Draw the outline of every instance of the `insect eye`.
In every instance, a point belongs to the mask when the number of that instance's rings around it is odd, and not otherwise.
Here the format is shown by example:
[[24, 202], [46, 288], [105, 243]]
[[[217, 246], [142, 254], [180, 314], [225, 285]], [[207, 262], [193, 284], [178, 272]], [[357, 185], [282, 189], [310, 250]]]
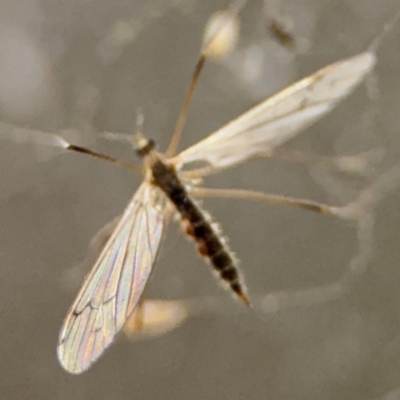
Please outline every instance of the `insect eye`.
[[155, 148], [155, 141], [152, 139], [147, 139], [145, 143], [136, 150], [137, 154], [141, 157], [145, 156], [146, 155], [152, 150]]
[[146, 145], [144, 150], [147, 152], [148, 152], [154, 149], [155, 147], [155, 140], [151, 139], [148, 139], [148, 141], [147, 145]]

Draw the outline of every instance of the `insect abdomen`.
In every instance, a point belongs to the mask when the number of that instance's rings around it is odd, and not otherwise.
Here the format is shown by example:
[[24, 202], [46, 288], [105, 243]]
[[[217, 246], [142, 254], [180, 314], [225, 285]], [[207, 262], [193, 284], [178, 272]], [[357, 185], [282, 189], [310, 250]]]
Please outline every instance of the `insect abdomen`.
[[186, 234], [195, 240], [199, 253], [208, 259], [221, 278], [226, 282], [233, 291], [246, 305], [250, 305], [243, 279], [237, 267], [237, 261], [225, 242], [217, 225], [212, 222], [209, 217], [196, 203], [190, 196], [172, 168], [160, 161], [153, 165], [153, 175], [156, 183], [164, 192], [175, 206], [181, 217], [183, 228]]
[[242, 277], [237, 267], [235, 258], [223, 239], [216, 224], [212, 223], [206, 213], [200, 209], [198, 205], [186, 194], [186, 198], [183, 206], [181, 205], [179, 210], [182, 218], [182, 223], [185, 233], [194, 239], [197, 245], [198, 252], [203, 256], [210, 260], [210, 262], [219, 275], [230, 287], [233, 291], [246, 305], [250, 305], [246, 292]]

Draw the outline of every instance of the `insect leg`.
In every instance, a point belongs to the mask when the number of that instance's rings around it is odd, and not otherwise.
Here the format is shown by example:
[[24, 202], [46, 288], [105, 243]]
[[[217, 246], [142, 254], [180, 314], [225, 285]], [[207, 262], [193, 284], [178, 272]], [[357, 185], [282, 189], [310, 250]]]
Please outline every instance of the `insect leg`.
[[186, 121], [188, 113], [197, 84], [205, 63], [208, 58], [216, 58], [216, 54], [219, 53], [221, 44], [225, 39], [227, 29], [228, 25], [236, 27], [236, 22], [237, 16], [246, 3], [246, 0], [235, 0], [223, 14], [224, 18], [220, 18], [217, 27], [213, 29], [212, 33], [205, 31], [205, 34], [199, 56], [195, 66], [191, 80], [177, 122], [174, 133], [172, 137], [166, 153], [167, 158], [175, 155], [179, 144]]
[[99, 230], [91, 240], [88, 249], [86, 257], [78, 264], [64, 271], [61, 277], [61, 284], [68, 290], [76, 288], [78, 282], [82, 281], [88, 272], [89, 269], [111, 236], [117, 225], [122, 215], [116, 217]]
[[204, 197], [202, 198], [210, 197], [217, 198], [240, 199], [265, 202], [271, 204], [284, 205], [303, 209], [319, 213], [337, 216], [341, 217], [341, 213], [338, 211], [343, 207], [336, 207], [310, 200], [266, 193], [251, 190], [233, 189], [217, 189], [200, 187], [202, 188], [195, 188], [191, 189], [191, 194], [196, 197]]

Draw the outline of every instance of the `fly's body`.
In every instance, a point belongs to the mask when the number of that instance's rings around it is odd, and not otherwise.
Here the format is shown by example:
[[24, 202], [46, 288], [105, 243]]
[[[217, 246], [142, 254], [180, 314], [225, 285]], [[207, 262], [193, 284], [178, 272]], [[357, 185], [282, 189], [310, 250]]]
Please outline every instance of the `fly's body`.
[[151, 150], [143, 156], [149, 159], [148, 163], [151, 174], [151, 182], [162, 190], [173, 205], [180, 216], [184, 232], [196, 242], [198, 251], [203, 257], [207, 258], [222, 280], [226, 282], [234, 293], [247, 305], [250, 305], [241, 273], [238, 270], [236, 258], [228, 247], [219, 227], [216, 223], [213, 223], [208, 213], [202, 210], [198, 203], [190, 195], [185, 185], [178, 176], [176, 169], [172, 163], [168, 163], [160, 154]]

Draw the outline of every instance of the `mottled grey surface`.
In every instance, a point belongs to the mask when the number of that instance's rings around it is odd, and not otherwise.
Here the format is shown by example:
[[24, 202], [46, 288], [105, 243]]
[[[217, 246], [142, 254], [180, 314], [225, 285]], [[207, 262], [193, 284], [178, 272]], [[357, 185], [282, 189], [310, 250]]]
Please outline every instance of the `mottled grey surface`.
[[[0, 168], [0, 398], [24, 400], [118, 399], [353, 399], [400, 399], [400, 314], [399, 191], [393, 190], [374, 210], [373, 254], [351, 276], [347, 292], [312, 291], [307, 305], [300, 298], [289, 307], [267, 315], [261, 297], [278, 291], [320, 288], [333, 289], [358, 252], [358, 242], [353, 224], [301, 211], [228, 200], [206, 201], [206, 206], [223, 227], [240, 259], [255, 306], [255, 313], [245, 311], [217, 286], [210, 272], [173, 223], [163, 246], [149, 290], [150, 297], [175, 298], [218, 296], [221, 308], [210, 307], [202, 316], [190, 318], [184, 326], [156, 340], [132, 344], [122, 337], [89, 372], [79, 377], [68, 375], [58, 364], [55, 351], [59, 329], [80, 283], [69, 279], [68, 270], [84, 258], [91, 235], [122, 210], [138, 184], [139, 177], [100, 161], [73, 154], [56, 155], [57, 151], [14, 143], [1, 137]], [[96, 139], [98, 131], [133, 132], [136, 108], [141, 107], [145, 115], [145, 131], [164, 148], [168, 142], [195, 61], [205, 20], [228, 2], [209, 0], [104, 1], [0, 0], [0, 120], [5, 123], [51, 131], [75, 129], [68, 138], [116, 156], [133, 159], [133, 152], [128, 146]], [[195, 142], [273, 92], [331, 62], [364, 51], [400, 6], [398, 0], [342, 0], [338, 1], [292, 0], [280, 4], [281, 13], [293, 19], [298, 48], [293, 53], [272, 42], [266, 31], [261, 2], [251, 1], [243, 13], [243, 30], [238, 50], [222, 64], [209, 63], [202, 77], [185, 133], [184, 146]], [[365, 86], [322, 121], [289, 144], [293, 148], [319, 155], [357, 154], [380, 146], [386, 155], [377, 167], [377, 177], [400, 161], [400, 22], [379, 47], [375, 86], [379, 89], [371, 99]], [[334, 175], [341, 190], [328, 194], [303, 165], [261, 160], [210, 179], [213, 186], [249, 188], [329, 202], [348, 202], [370, 181], [343, 175]], [[111, 45], [112, 32], [133, 26], [135, 35], [119, 49]], [[277, 2], [266, 2], [267, 11], [276, 13]]]

